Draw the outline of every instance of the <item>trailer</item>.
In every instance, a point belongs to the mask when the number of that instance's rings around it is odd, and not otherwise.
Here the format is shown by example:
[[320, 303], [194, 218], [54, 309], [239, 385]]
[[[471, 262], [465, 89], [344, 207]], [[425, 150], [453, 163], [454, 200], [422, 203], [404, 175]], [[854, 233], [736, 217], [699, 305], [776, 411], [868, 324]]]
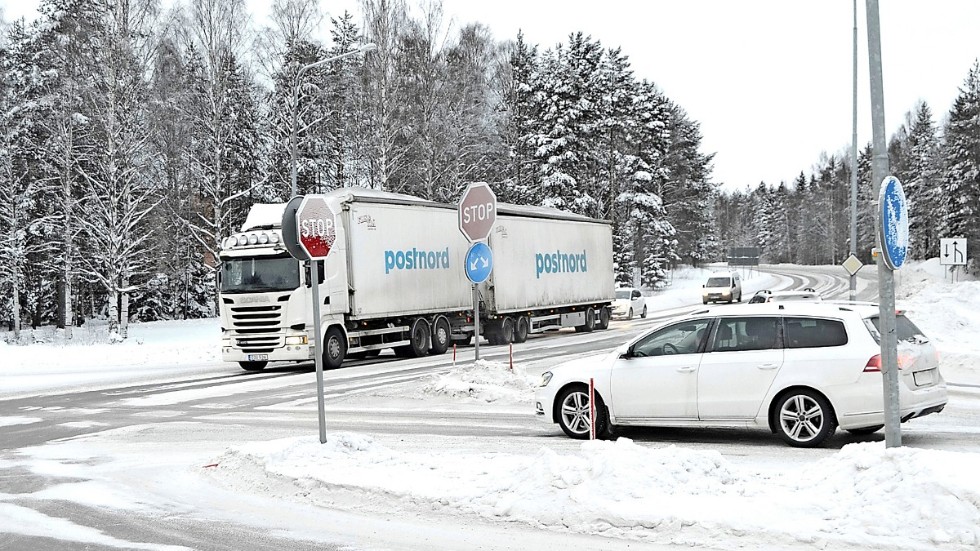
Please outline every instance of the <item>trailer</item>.
[[[322, 196], [338, 214], [335, 243], [329, 256], [320, 262], [321, 319], [324, 366], [338, 368], [344, 359], [370, 356], [390, 347], [400, 356], [414, 357], [444, 353], [454, 343], [470, 343], [474, 337], [473, 288], [462, 267], [470, 243], [458, 231], [457, 207], [405, 195], [347, 187]], [[496, 224], [488, 240], [494, 255], [494, 270], [487, 281], [476, 286], [480, 302], [481, 333], [492, 345], [525, 341], [530, 334], [570, 327], [582, 332], [608, 327], [614, 293], [611, 228], [608, 223], [553, 209], [499, 203]], [[224, 239], [220, 255], [219, 284], [223, 360], [239, 363], [246, 370], [263, 369], [269, 361], [310, 361], [314, 353], [310, 267], [292, 258], [286, 250], [280, 225], [285, 204], [253, 206], [241, 232]]]

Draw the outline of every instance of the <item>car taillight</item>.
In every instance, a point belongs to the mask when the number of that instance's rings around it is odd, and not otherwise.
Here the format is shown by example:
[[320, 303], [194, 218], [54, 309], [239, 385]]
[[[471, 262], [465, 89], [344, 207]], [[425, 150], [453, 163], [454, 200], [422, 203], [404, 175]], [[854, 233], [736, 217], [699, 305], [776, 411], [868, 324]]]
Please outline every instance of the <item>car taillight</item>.
[[881, 372], [881, 354], [876, 354], [869, 359], [863, 371], [866, 372]]

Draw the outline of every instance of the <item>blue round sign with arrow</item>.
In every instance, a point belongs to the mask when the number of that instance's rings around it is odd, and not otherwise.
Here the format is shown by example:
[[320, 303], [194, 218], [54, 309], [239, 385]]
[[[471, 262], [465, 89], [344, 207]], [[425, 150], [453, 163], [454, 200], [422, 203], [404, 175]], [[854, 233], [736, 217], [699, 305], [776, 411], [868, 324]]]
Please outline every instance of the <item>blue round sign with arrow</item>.
[[907, 202], [902, 186], [899, 180], [893, 176], [888, 176], [883, 181], [880, 189], [878, 211], [878, 222], [879, 240], [882, 248], [883, 260], [887, 267], [893, 270], [901, 268], [906, 259], [909, 241], [909, 220]]
[[469, 280], [474, 283], [481, 283], [487, 280], [493, 268], [493, 256], [492, 251], [488, 245], [482, 242], [476, 242], [471, 245], [466, 255], [464, 266], [466, 275]]

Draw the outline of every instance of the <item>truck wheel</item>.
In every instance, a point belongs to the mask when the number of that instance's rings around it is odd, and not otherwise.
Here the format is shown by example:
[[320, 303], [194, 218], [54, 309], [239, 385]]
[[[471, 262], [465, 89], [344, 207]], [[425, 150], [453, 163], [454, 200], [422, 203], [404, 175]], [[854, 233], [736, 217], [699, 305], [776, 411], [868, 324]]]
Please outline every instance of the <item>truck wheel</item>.
[[259, 371], [263, 369], [267, 366], [268, 362], [264, 361], [243, 361], [239, 363], [241, 368], [247, 371]]
[[446, 352], [451, 342], [451, 328], [448, 320], [444, 317], [440, 317], [434, 322], [432, 333], [432, 346], [429, 353], [436, 355], [442, 354]]
[[514, 337], [513, 342], [518, 343], [525, 343], [529, 334], [529, 322], [527, 316], [519, 316], [516, 321], [514, 332]]
[[348, 346], [347, 341], [343, 333], [337, 326], [328, 328], [323, 341], [323, 348], [322, 357], [324, 369], [336, 369], [340, 367], [345, 357]]
[[603, 330], [608, 329], [609, 324], [611, 316], [610, 309], [607, 307], [603, 307], [600, 309], [599, 318], [596, 325], [596, 329]]
[[421, 357], [428, 354], [430, 337], [430, 331], [429, 324], [423, 319], [419, 318], [413, 323], [410, 334], [410, 342], [411, 354], [415, 357]]
[[506, 317], [500, 322], [499, 344], [504, 345], [510, 344], [514, 341], [515, 323], [512, 317]]
[[585, 324], [580, 326], [575, 327], [576, 332], [592, 332], [595, 328], [596, 318], [594, 309], [590, 307], [586, 310], [585, 317]]

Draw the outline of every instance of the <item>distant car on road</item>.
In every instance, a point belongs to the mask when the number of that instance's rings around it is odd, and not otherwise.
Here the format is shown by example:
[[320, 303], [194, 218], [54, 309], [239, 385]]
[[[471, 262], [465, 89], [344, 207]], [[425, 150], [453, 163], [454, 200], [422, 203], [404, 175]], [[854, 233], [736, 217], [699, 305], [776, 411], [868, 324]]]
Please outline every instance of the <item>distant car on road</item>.
[[[661, 324], [606, 355], [581, 358], [544, 373], [534, 398], [537, 418], [556, 424], [571, 438], [588, 438], [592, 424], [589, 383], [594, 380], [596, 434], [600, 436], [616, 427], [637, 426], [678, 427], [714, 426], [733, 427], [767, 427], [793, 447], [818, 447], [839, 427], [855, 434], [871, 434], [884, 425], [878, 305], [869, 303], [832, 304], [796, 301], [779, 304], [744, 305], [703, 310]], [[937, 352], [910, 319], [899, 313], [896, 320], [899, 349], [899, 400], [901, 421], [943, 411], [948, 399]]]
[[821, 301], [822, 297], [811, 288], [805, 288], [801, 290], [776, 291], [766, 290], [759, 291], [748, 300], [749, 304], [772, 302], [797, 301]]
[[737, 272], [719, 272], [710, 274], [707, 282], [703, 285], [702, 296], [703, 303], [724, 301], [731, 303], [734, 301], [741, 302], [742, 298], [742, 286], [740, 277]]
[[647, 308], [645, 300], [640, 290], [636, 288], [617, 288], [615, 291], [615, 299], [613, 303], [613, 316], [628, 319], [632, 319], [637, 312], [641, 318], [646, 318], [647, 314]]

